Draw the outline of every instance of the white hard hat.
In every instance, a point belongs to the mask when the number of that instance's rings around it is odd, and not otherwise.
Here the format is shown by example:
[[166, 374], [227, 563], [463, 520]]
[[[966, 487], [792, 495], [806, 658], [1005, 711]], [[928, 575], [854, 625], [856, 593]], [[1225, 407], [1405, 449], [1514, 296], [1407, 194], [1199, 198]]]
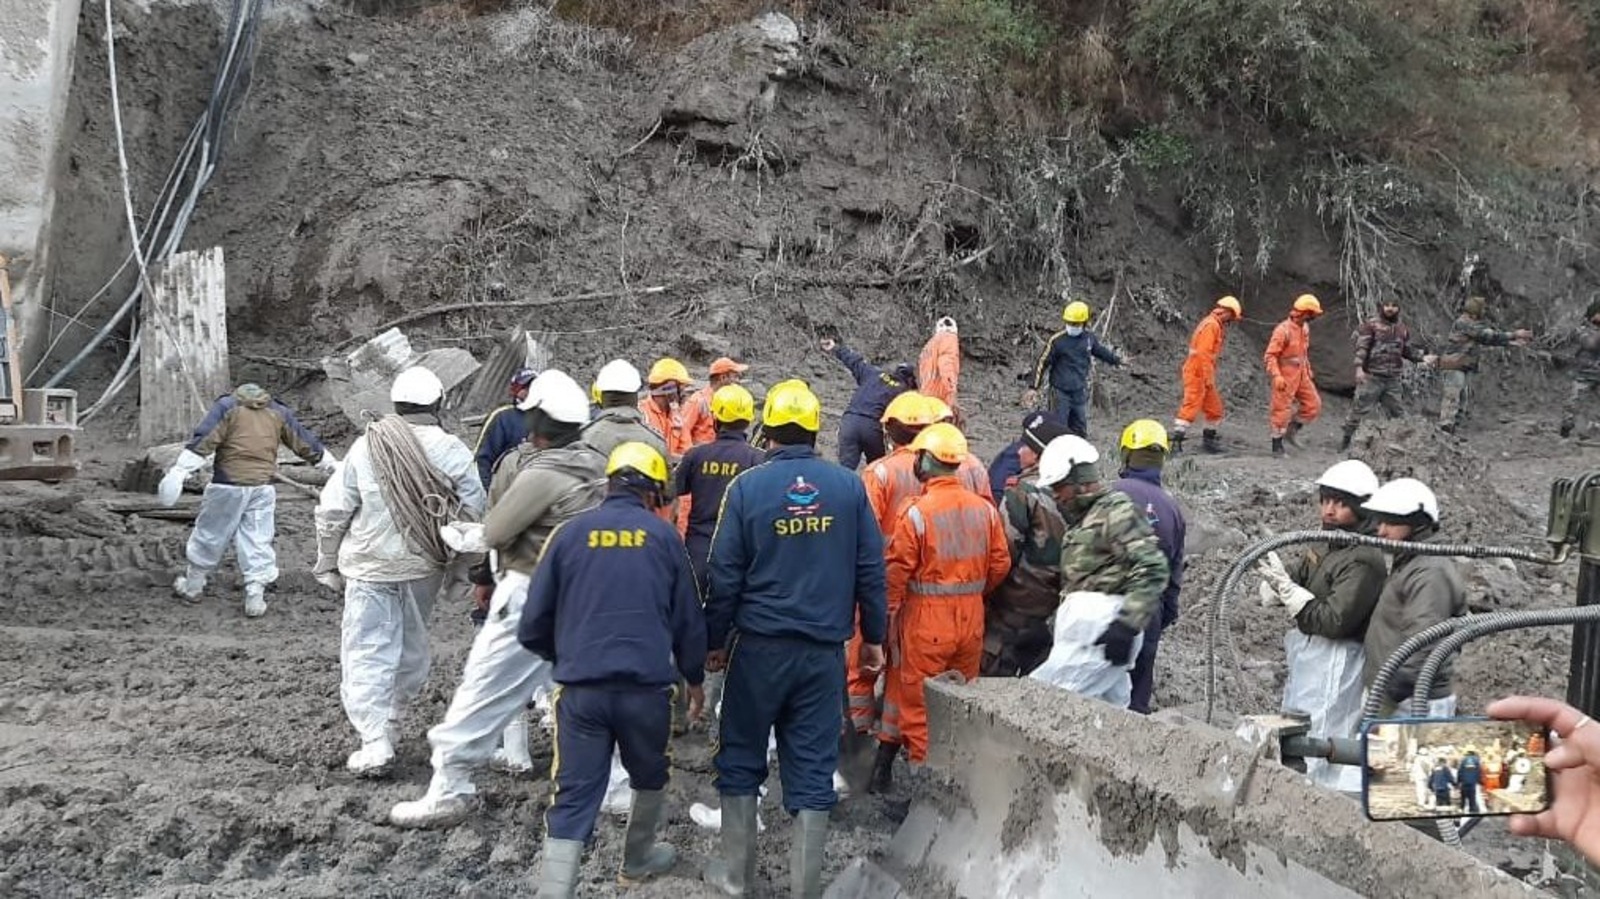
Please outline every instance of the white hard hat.
[[589, 421], [590, 407], [589, 400], [584, 391], [569, 375], [557, 369], [547, 369], [539, 374], [529, 386], [528, 393], [519, 404], [519, 408], [524, 411], [538, 408], [554, 420], [565, 423], [580, 424]]
[[1439, 521], [1439, 508], [1435, 494], [1427, 485], [1413, 478], [1398, 478], [1381, 486], [1361, 507], [1366, 511], [1382, 515], [1403, 518], [1420, 512], [1424, 514], [1436, 525]]
[[443, 385], [437, 375], [426, 367], [414, 366], [400, 372], [392, 383], [390, 397], [393, 403], [405, 403], [420, 406], [431, 406], [443, 397]]
[[936, 333], [958, 333], [958, 329], [956, 321], [951, 316], [946, 316], [937, 320], [935, 327]]
[[1359, 460], [1350, 459], [1338, 462], [1327, 469], [1316, 481], [1317, 486], [1341, 492], [1364, 500], [1376, 493], [1380, 485], [1377, 477], [1367, 464]]
[[615, 359], [605, 364], [599, 371], [594, 383], [595, 390], [604, 393], [638, 393], [643, 385], [642, 377], [637, 368], [624, 359]]
[[1047, 488], [1066, 480], [1079, 465], [1098, 463], [1099, 457], [1098, 450], [1086, 440], [1076, 435], [1066, 434], [1055, 438], [1048, 443], [1040, 455], [1038, 466], [1039, 473], [1037, 481], [1038, 486]]

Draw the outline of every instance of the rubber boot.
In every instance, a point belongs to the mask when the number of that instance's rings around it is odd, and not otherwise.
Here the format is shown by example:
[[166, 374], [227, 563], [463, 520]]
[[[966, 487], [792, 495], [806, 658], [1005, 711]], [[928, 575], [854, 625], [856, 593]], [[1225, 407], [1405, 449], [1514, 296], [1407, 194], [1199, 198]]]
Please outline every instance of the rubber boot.
[[463, 822], [472, 813], [476, 799], [475, 788], [468, 771], [447, 766], [435, 771], [426, 794], [417, 800], [399, 802], [390, 809], [389, 822], [398, 827], [412, 829], [441, 829], [455, 826]]
[[1169, 455], [1174, 456], [1181, 454], [1183, 450], [1183, 446], [1186, 435], [1184, 431], [1174, 431], [1169, 435], [1170, 451]]
[[1302, 422], [1298, 421], [1291, 421], [1285, 433], [1285, 439], [1289, 445], [1298, 449], [1300, 446], [1297, 439], [1297, 435], [1304, 426]]
[[618, 880], [623, 885], [631, 885], [667, 872], [673, 867], [677, 858], [676, 850], [669, 844], [657, 842], [655, 838], [664, 807], [664, 792], [635, 790], [625, 833], [624, 856]]
[[1439, 426], [1444, 433], [1454, 435], [1456, 432], [1456, 424], [1452, 422], [1450, 423], [1444, 423]]
[[1559, 431], [1560, 438], [1569, 438], [1575, 427], [1575, 421], [1570, 418], [1564, 418], [1560, 424]]
[[1339, 449], [1340, 452], [1344, 452], [1350, 449], [1355, 431], [1355, 428], [1345, 428], [1342, 433], [1342, 437]]
[[819, 810], [803, 810], [797, 813], [791, 837], [790, 858], [791, 896], [795, 899], [820, 899], [823, 892], [822, 876], [829, 819], [829, 812]]
[[871, 774], [868, 793], [881, 794], [887, 793], [892, 789], [893, 771], [893, 765], [900, 752], [900, 745], [895, 743], [880, 742], [878, 748]]
[[363, 743], [362, 747], [349, 755], [347, 759], [346, 767], [349, 772], [359, 777], [374, 778], [387, 775], [396, 756], [389, 737], [385, 736], [373, 741]]
[[757, 796], [736, 796], [722, 795], [721, 857], [713, 859], [707, 864], [703, 877], [706, 882], [727, 896], [739, 897], [746, 895], [754, 880], [756, 863]]
[[494, 752], [492, 761], [495, 766], [512, 773], [525, 773], [534, 769], [528, 745], [528, 723], [524, 713], [519, 712], [502, 732], [502, 747]]
[[255, 618], [264, 615], [267, 609], [267, 604], [264, 597], [265, 585], [261, 584], [247, 584], [245, 587], [244, 608], [245, 617]]
[[1213, 429], [1204, 429], [1202, 436], [1202, 448], [1204, 452], [1211, 454], [1221, 454], [1226, 451], [1221, 441], [1217, 430]]
[[1284, 440], [1282, 437], [1274, 437], [1272, 440], [1272, 455], [1280, 457], [1285, 455]]
[[186, 567], [185, 573], [179, 576], [174, 583], [174, 589], [177, 595], [190, 602], [199, 602], [207, 581], [207, 574], [191, 565]]
[[563, 840], [546, 838], [543, 845], [538, 894], [539, 899], [570, 899], [576, 895], [576, 887], [583, 850], [583, 842], [574, 840]]

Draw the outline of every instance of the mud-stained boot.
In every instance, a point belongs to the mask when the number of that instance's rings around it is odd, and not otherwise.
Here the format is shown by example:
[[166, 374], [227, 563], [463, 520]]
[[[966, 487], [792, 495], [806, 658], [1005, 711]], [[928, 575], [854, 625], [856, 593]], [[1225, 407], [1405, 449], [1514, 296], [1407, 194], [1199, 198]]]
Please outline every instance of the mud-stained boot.
[[1272, 437], [1271, 449], [1272, 455], [1276, 457], [1281, 457], [1285, 455], [1284, 438], [1280, 437]]
[[582, 858], [583, 845], [581, 841], [552, 839], [546, 838], [543, 844], [538, 893], [539, 899], [570, 899], [576, 895], [576, 886]]
[[1575, 420], [1571, 418], [1565, 418], [1560, 422], [1559, 433], [1560, 438], [1569, 438], [1575, 428]]
[[1186, 433], [1182, 431], [1174, 431], [1169, 435], [1170, 451], [1169, 455], [1174, 456], [1178, 455], [1182, 453]]
[[458, 825], [471, 815], [476, 798], [474, 785], [468, 773], [446, 768], [435, 772], [425, 795], [417, 800], [399, 802], [392, 807], [389, 816], [390, 823], [397, 827], [416, 829], [441, 829]]
[[244, 604], [243, 609], [246, 617], [254, 618], [261, 617], [267, 610], [267, 604], [264, 597], [265, 585], [261, 584], [246, 584], [245, 589]]
[[385, 736], [373, 741], [363, 743], [362, 747], [351, 754], [347, 759], [346, 767], [349, 772], [359, 777], [368, 778], [377, 778], [388, 774], [392, 766], [395, 756], [393, 745], [389, 738]]
[[618, 882], [623, 885], [631, 885], [670, 871], [677, 860], [677, 851], [670, 845], [655, 840], [664, 807], [664, 792], [636, 790], [634, 794], [625, 835], [623, 863], [618, 876]]
[[1221, 454], [1227, 452], [1221, 441], [1218, 431], [1214, 429], [1204, 429], [1202, 436], [1202, 447], [1203, 451], [1209, 454]]
[[1458, 426], [1453, 422], [1443, 423], [1440, 425], [1440, 429], [1446, 434], [1455, 435]]
[[1297, 438], [1298, 434], [1305, 425], [1299, 421], [1291, 421], [1285, 433], [1284, 438], [1289, 445], [1297, 449], [1301, 447]]
[[790, 873], [791, 895], [794, 899], [820, 899], [823, 889], [822, 876], [829, 819], [828, 811], [812, 810], [802, 810], [797, 814], [791, 834], [790, 860]]
[[890, 792], [893, 784], [893, 765], [900, 751], [900, 745], [895, 743], [879, 742], [869, 784], [868, 793], [883, 794]]
[[756, 869], [757, 796], [725, 796], [721, 796], [721, 856], [709, 861], [703, 875], [704, 881], [725, 895], [735, 897], [745, 896], [752, 886]]
[[1350, 449], [1355, 431], [1355, 428], [1345, 428], [1342, 433], [1342, 437], [1339, 449], [1340, 452], [1344, 452]]
[[192, 603], [200, 602], [207, 580], [207, 573], [199, 570], [192, 565], [187, 567], [184, 573], [177, 578], [174, 584], [174, 591], [180, 597]]
[[513, 773], [526, 773], [534, 768], [528, 744], [528, 723], [525, 715], [520, 711], [502, 733], [502, 746], [493, 754], [492, 763], [495, 767]]

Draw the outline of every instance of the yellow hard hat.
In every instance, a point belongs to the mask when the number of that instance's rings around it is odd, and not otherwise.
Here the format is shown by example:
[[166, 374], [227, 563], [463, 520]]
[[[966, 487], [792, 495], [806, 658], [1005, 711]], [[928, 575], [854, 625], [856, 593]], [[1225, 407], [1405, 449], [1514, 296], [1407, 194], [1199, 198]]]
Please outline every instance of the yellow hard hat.
[[602, 392], [598, 383], [592, 383], [590, 390], [590, 395], [591, 403], [598, 406], [602, 401]]
[[928, 453], [941, 462], [950, 465], [959, 465], [968, 456], [968, 443], [961, 431], [953, 425], [941, 422], [926, 427], [918, 434], [911, 444], [911, 450]]
[[1130, 423], [1122, 432], [1120, 446], [1123, 451], [1131, 451], [1153, 447], [1158, 447], [1164, 452], [1169, 449], [1169, 442], [1166, 430], [1159, 422], [1149, 419], [1141, 419]]
[[710, 403], [710, 411], [717, 422], [753, 421], [754, 417], [754, 398], [746, 388], [737, 384], [728, 384], [719, 388], [713, 393]]
[[1221, 308], [1231, 311], [1235, 317], [1242, 317], [1242, 307], [1238, 299], [1230, 295], [1222, 297], [1216, 302], [1215, 306]]
[[1292, 307], [1294, 311], [1310, 313], [1315, 316], [1319, 316], [1323, 314], [1323, 310], [1319, 300], [1314, 296], [1310, 294], [1301, 294], [1294, 302]]
[[605, 473], [608, 477], [624, 471], [634, 471], [660, 484], [665, 484], [668, 477], [668, 470], [666, 461], [658, 451], [645, 443], [630, 441], [621, 444], [614, 449], [608, 457]]
[[906, 391], [897, 395], [890, 401], [881, 417], [881, 422], [886, 424], [892, 420], [909, 427], [919, 427], [931, 424], [939, 420], [931, 414], [932, 410], [929, 403], [930, 398], [916, 391]]
[[939, 398], [930, 396], [925, 398], [925, 402], [928, 408], [928, 416], [931, 422], [953, 422], [955, 415], [954, 411], [949, 405]]
[[1087, 303], [1080, 300], [1075, 300], [1066, 305], [1063, 311], [1063, 320], [1070, 324], [1086, 324], [1090, 318], [1090, 309]]
[[804, 381], [794, 379], [776, 383], [768, 392], [763, 411], [763, 426], [768, 428], [791, 424], [797, 425], [806, 431], [816, 432], [820, 430], [821, 418], [821, 403]]
[[647, 383], [653, 386], [673, 382], [688, 385], [691, 381], [687, 368], [678, 360], [668, 357], [657, 360], [652, 366], [647, 377]]

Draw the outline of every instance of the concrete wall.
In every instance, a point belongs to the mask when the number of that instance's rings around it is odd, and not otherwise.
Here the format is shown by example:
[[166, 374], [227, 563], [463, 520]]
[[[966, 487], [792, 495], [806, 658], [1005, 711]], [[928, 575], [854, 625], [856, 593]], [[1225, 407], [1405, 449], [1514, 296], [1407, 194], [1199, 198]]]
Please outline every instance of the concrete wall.
[[49, 294], [50, 261], [47, 246], [60, 156], [57, 146], [71, 81], [80, 0], [0, 0], [0, 253], [13, 259], [10, 269], [13, 291], [22, 325], [32, 339], [24, 338], [24, 367], [44, 348], [44, 310]]
[[911, 896], [953, 891], [959, 896], [1292, 896], [1296, 899], [1361, 896], [1450, 897], [1531, 896], [1534, 891], [1508, 876], [1401, 824], [1368, 823], [1355, 801], [1313, 787], [1287, 768], [1255, 758], [1251, 747], [1228, 734], [1196, 722], [1139, 717], [1032, 681], [982, 681], [969, 685], [929, 684], [930, 775], [952, 781], [953, 790], [922, 790], [884, 861]]

